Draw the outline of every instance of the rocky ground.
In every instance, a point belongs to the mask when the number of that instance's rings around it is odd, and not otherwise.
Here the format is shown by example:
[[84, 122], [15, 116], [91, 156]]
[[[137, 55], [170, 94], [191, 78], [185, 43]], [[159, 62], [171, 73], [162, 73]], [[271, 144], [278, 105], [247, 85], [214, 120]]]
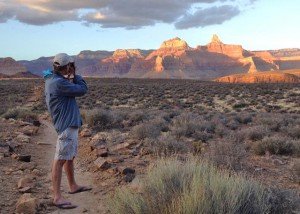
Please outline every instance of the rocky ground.
[[[116, 189], [125, 186], [130, 188], [134, 191], [140, 192], [140, 181], [148, 170], [154, 166], [156, 160], [163, 156], [172, 156], [168, 151], [179, 151], [178, 158], [184, 158], [188, 155], [194, 155], [211, 160], [221, 168], [225, 167], [248, 178], [253, 178], [261, 183], [266, 187], [270, 187], [285, 199], [286, 206], [292, 207], [295, 213], [299, 212], [300, 186], [299, 155], [289, 151], [283, 154], [273, 154], [269, 152], [258, 154], [252, 151], [254, 145], [273, 136], [278, 136], [279, 141], [286, 138], [295, 145], [299, 145], [299, 136], [297, 132], [299, 125], [298, 109], [292, 105], [290, 112], [296, 113], [283, 116], [279, 114], [265, 114], [267, 120], [262, 120], [263, 114], [252, 112], [246, 115], [238, 113], [232, 115], [223, 113], [207, 113], [208, 119], [198, 115], [195, 121], [198, 128], [197, 135], [186, 136], [179, 133], [185, 124], [177, 123], [185, 119], [186, 115], [166, 110], [150, 110], [146, 108], [142, 111], [137, 109], [133, 111], [121, 109], [99, 110], [93, 116], [101, 116], [103, 120], [107, 120], [107, 124], [100, 124], [102, 127], [91, 126], [91, 122], [84, 118], [88, 122], [80, 129], [80, 136], [79, 153], [76, 162], [76, 177], [80, 184], [93, 186], [93, 191], [68, 196], [68, 188], [65, 176], [63, 178], [62, 189], [65, 196], [75, 204], [80, 206], [75, 210], [62, 212], [52, 205], [50, 170], [57, 136], [47, 115], [42, 111], [37, 112], [38, 116], [37, 120], [8, 119], [0, 118], [0, 182], [0, 213], [109, 213], [108, 202]], [[29, 103], [22, 105], [35, 110], [42, 105], [39, 101], [42, 97], [40, 92], [37, 88], [33, 96], [38, 96], [38, 99], [28, 99]], [[225, 141], [230, 138], [219, 137], [224, 134], [235, 133], [234, 137], [243, 139], [242, 148], [233, 141]], [[284, 97], [287, 99], [291, 97], [296, 101], [299, 93], [295, 88], [293, 96]], [[200, 132], [199, 120], [207, 127], [204, 132]], [[213, 124], [217, 124], [212, 134], [207, 131]], [[191, 117], [187, 124], [189, 128], [195, 125]], [[177, 140], [170, 135], [180, 134]], [[85, 118], [91, 112], [85, 111]], [[162, 127], [157, 134], [156, 127]], [[266, 132], [259, 130], [267, 127]], [[192, 149], [186, 152], [180, 149]], [[223, 121], [225, 126], [218, 126]], [[277, 197], [278, 203], [283, 203]], [[157, 141], [163, 145], [157, 145]], [[158, 151], [154, 149], [166, 149]]]

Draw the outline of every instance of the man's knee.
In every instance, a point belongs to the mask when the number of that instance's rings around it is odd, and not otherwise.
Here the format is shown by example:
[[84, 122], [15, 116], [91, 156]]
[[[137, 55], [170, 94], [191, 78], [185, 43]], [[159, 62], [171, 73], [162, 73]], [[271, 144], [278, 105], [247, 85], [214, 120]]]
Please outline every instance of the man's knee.
[[60, 166], [58, 167], [63, 167], [64, 163], [65, 165], [66, 160], [54, 160], [54, 164]]

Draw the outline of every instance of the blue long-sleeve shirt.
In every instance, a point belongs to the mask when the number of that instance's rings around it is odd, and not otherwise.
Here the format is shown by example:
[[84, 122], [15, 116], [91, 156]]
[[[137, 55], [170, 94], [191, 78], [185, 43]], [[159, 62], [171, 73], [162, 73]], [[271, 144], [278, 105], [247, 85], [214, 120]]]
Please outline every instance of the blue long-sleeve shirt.
[[82, 125], [82, 121], [77, 103], [75, 97], [82, 96], [87, 93], [88, 88], [86, 83], [80, 75], [75, 75], [73, 83], [69, 81], [59, 74], [53, 73], [49, 71], [44, 72], [45, 84], [45, 92], [46, 104], [49, 111], [56, 130], [59, 134], [61, 133], [69, 127], [79, 127]]

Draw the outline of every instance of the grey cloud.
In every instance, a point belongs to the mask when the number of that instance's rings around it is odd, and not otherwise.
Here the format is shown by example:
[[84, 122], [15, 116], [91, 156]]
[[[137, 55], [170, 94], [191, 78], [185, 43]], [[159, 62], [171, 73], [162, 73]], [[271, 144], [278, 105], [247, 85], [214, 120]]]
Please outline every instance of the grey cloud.
[[224, 21], [229, 20], [234, 17], [238, 15], [240, 12], [239, 8], [234, 6], [226, 5], [222, 5], [224, 6], [217, 7], [217, 6], [205, 9], [199, 9], [193, 14], [188, 14], [184, 16], [181, 20], [175, 23], [175, 27], [178, 29], [184, 29], [196, 27], [202, 27], [210, 25], [218, 24], [222, 24]]
[[[141, 27], [154, 25], [157, 23], [163, 23], [174, 24], [176, 28], [182, 29], [186, 28], [203, 26], [221, 23], [239, 14], [239, 8], [234, 4], [245, 0], [86, 0], [82, 1], [68, 0], [49, 0], [45, 1], [37, 0], [10, 0], [9, 3], [0, 3], [0, 22], [6, 22], [7, 20], [14, 19], [27, 24], [36, 25], [45, 25], [65, 21], [79, 21], [86, 25], [93, 24], [98, 24], [103, 28], [111, 28], [120, 27], [128, 29], [136, 29]], [[187, 13], [195, 6], [201, 6], [204, 2], [207, 9], [198, 10], [193, 14]], [[230, 1], [233, 6], [223, 6]], [[215, 3], [223, 5], [219, 7], [214, 7]], [[88, 9], [83, 15], [82, 11], [83, 9]], [[246, 1], [251, 2], [255, 0], [247, 0]]]
[[0, 23], [3, 23], [10, 19], [14, 17], [14, 13], [13, 9], [9, 7], [3, 3], [0, 2]]
[[33, 25], [43, 25], [64, 21], [74, 21], [78, 20], [78, 17], [76, 12], [72, 11], [53, 11], [49, 13], [47, 13], [40, 11], [33, 11], [27, 8], [25, 8], [18, 10], [18, 13], [17, 13], [15, 18], [21, 22], [22, 22]]

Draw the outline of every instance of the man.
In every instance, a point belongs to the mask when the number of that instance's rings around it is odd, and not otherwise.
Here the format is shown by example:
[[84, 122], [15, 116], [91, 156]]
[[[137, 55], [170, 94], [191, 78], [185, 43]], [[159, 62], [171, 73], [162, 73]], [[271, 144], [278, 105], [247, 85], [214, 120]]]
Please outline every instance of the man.
[[52, 167], [52, 181], [54, 198], [53, 199], [53, 204], [58, 207], [64, 209], [69, 209], [76, 208], [76, 205], [74, 205], [63, 197], [60, 190], [62, 173], [62, 168], [64, 168], [68, 181], [70, 190], [70, 194], [91, 190], [91, 188], [80, 186], [76, 183], [74, 176], [74, 159], [77, 154], [78, 140], [78, 128], [82, 125], [82, 121], [77, 103], [76, 102], [75, 97], [82, 96], [87, 93], [87, 85], [80, 75], [75, 75], [75, 66], [73, 58], [64, 53], [59, 53], [54, 58], [53, 65], [54, 71], [49, 71], [44, 72], [45, 84], [45, 91], [46, 103], [56, 130], [58, 134], [58, 138], [56, 146], [56, 150]]

